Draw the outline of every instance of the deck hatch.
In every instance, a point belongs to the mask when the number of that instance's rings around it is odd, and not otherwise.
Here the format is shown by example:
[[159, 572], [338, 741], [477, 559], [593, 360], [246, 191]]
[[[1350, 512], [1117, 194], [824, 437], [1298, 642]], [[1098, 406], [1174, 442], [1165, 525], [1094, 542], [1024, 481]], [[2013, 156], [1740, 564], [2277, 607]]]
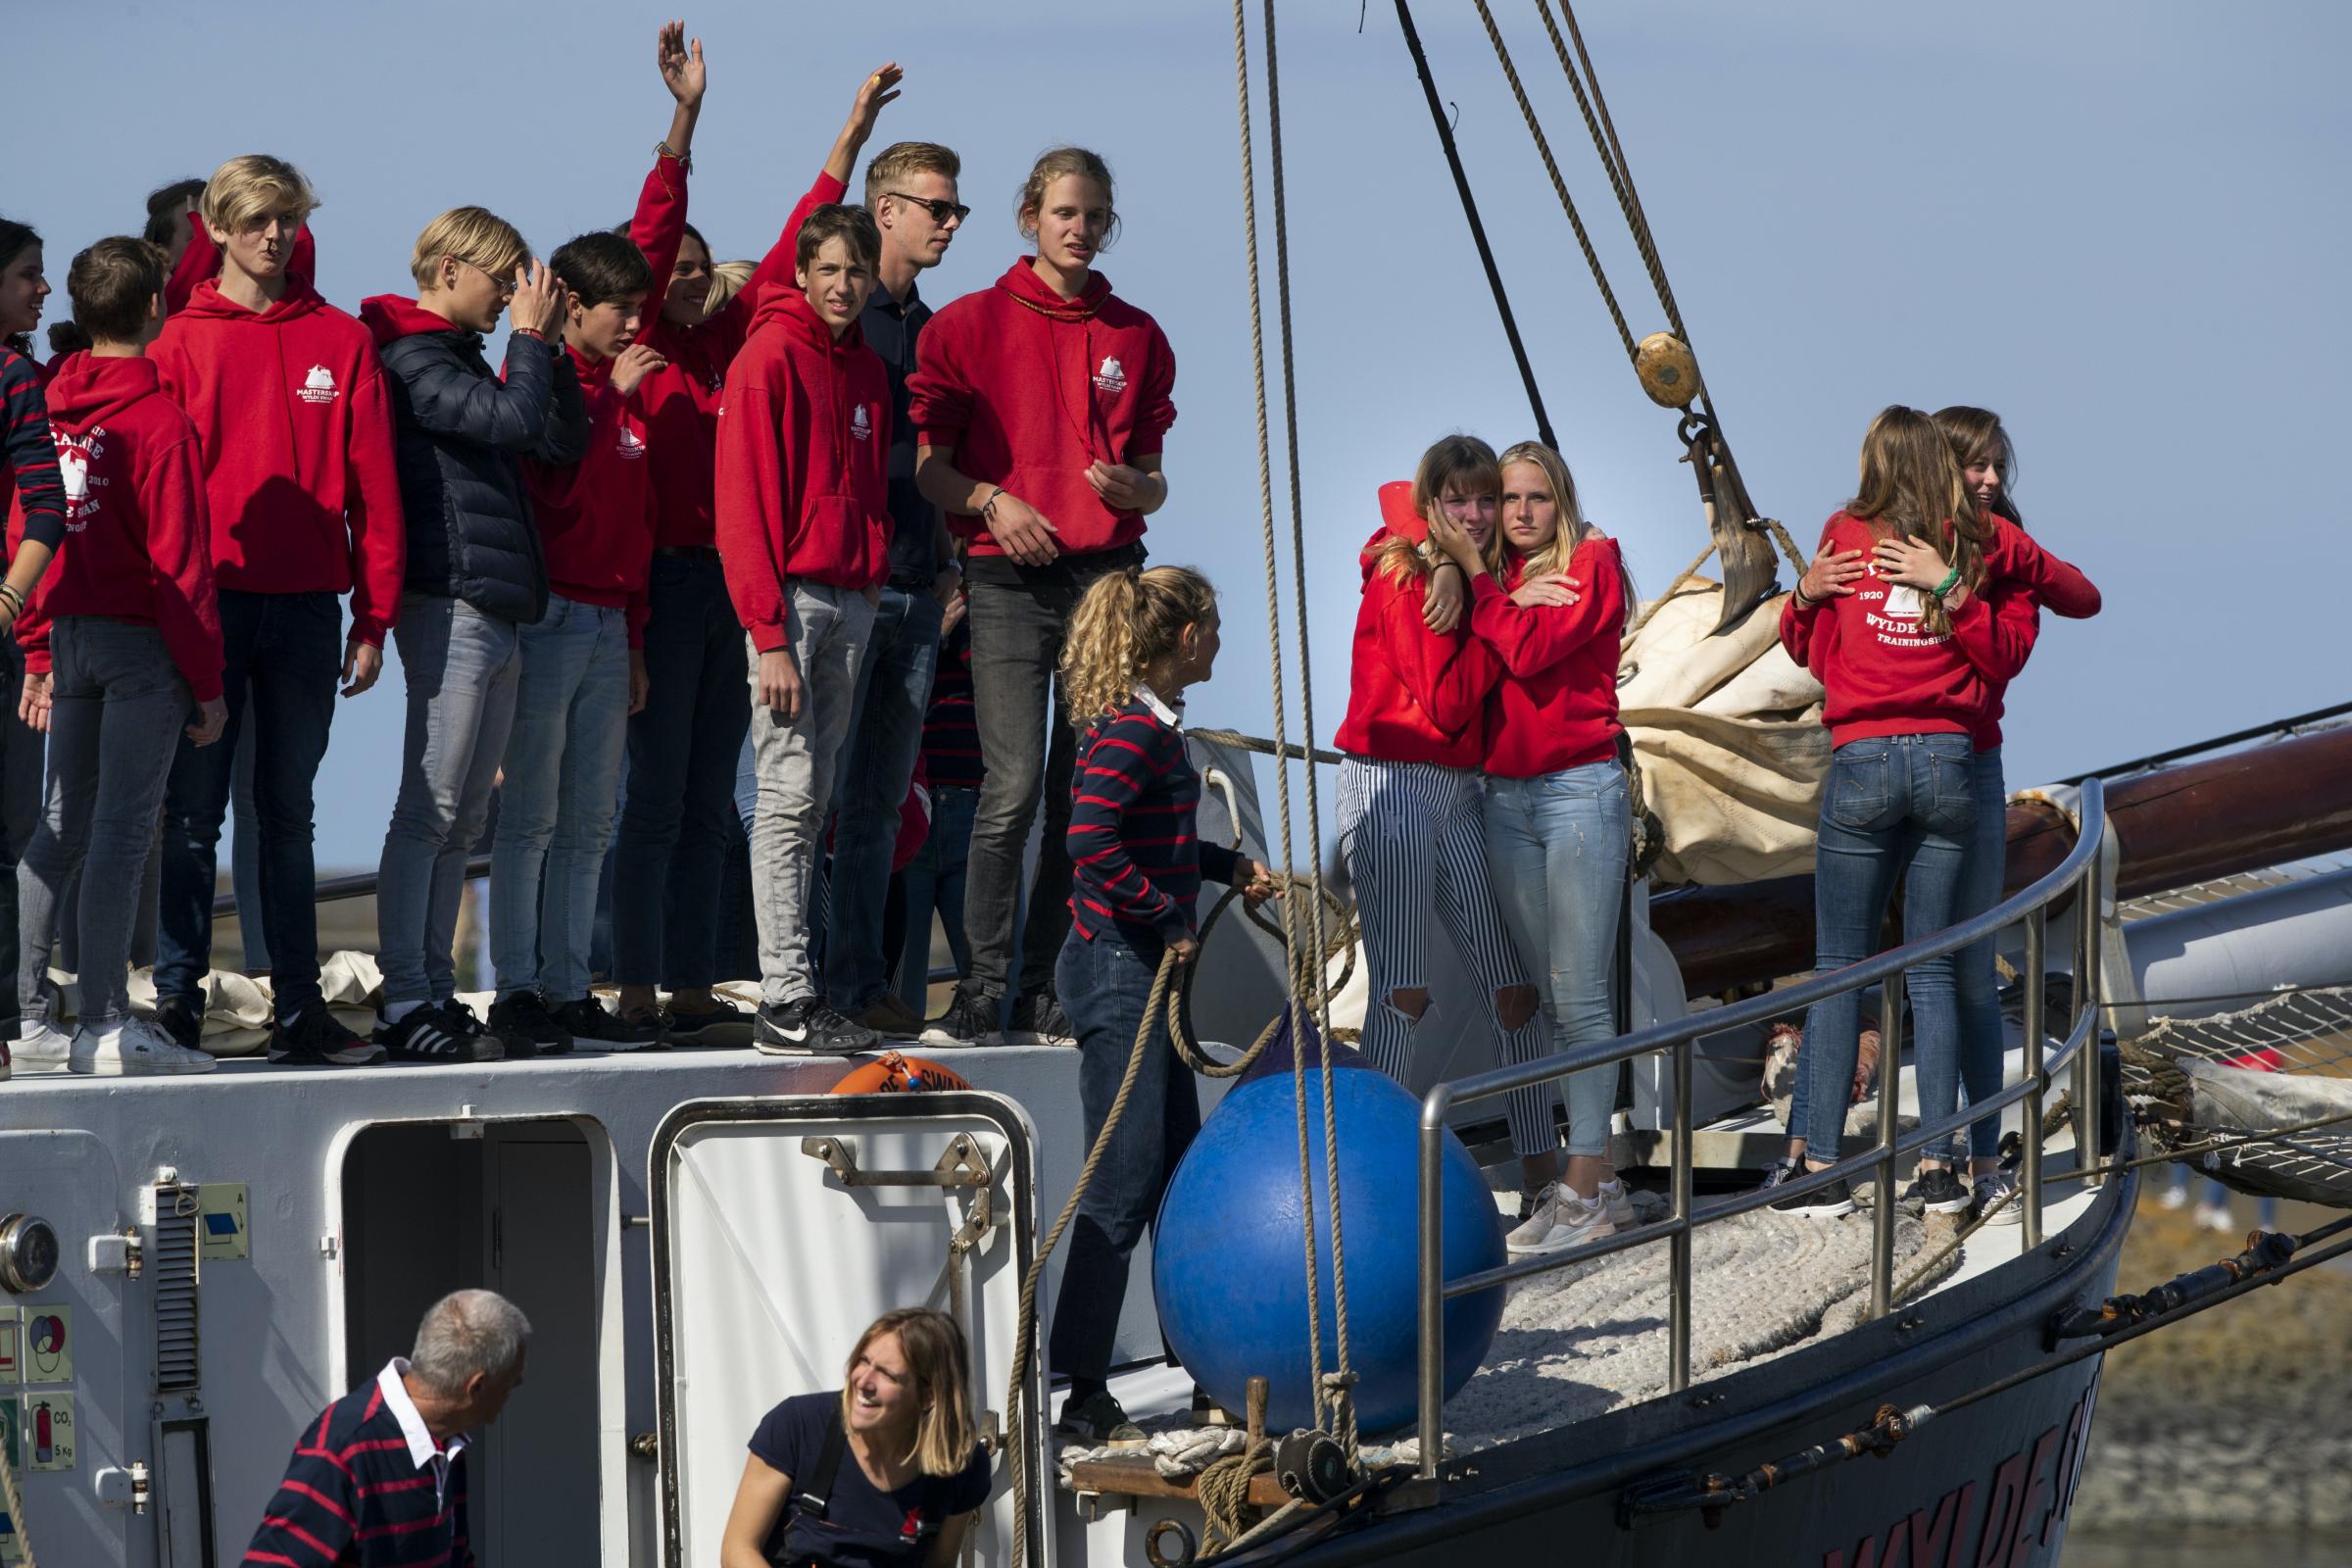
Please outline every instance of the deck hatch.
[[198, 1230], [199, 1191], [193, 1184], [158, 1182], [154, 1189], [153, 1281], [156, 1334], [156, 1391], [160, 1394], [190, 1393], [200, 1386]]

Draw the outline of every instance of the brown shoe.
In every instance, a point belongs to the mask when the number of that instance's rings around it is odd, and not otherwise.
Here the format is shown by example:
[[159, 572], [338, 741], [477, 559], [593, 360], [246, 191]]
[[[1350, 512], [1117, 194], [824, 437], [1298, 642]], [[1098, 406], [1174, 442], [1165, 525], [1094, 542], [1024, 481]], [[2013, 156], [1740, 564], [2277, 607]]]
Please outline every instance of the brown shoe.
[[911, 1041], [919, 1038], [925, 1028], [925, 1020], [906, 1004], [896, 993], [886, 992], [858, 1013], [854, 1021], [887, 1038]]

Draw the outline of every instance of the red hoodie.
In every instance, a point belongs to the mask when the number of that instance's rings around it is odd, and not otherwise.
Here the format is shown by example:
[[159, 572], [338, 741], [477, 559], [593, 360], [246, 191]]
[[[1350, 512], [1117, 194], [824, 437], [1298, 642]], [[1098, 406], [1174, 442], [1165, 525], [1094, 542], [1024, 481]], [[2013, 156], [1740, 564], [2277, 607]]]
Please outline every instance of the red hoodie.
[[755, 316], [753, 332], [726, 376], [715, 450], [716, 532], [725, 576], [741, 621], [763, 653], [788, 646], [789, 578], [859, 590], [882, 583], [888, 572], [887, 461], [892, 412], [886, 370], [854, 321], [838, 340], [799, 291], [773, 290]]
[[[746, 285], [715, 314], [684, 329], [662, 320], [652, 305], [641, 338], [663, 355], [669, 364], [642, 382], [633, 399], [645, 421], [659, 517], [656, 542], [662, 548], [709, 547], [714, 543], [714, 447], [721, 391], [729, 366], [749, 334], [755, 315], [771, 290], [795, 291], [797, 233], [806, 217], [817, 206], [841, 202], [847, 192], [844, 183], [822, 172], [791, 212], [781, 233]], [[660, 159], [647, 184], [647, 196], [653, 195], [657, 176], [664, 176], [664, 199], [674, 190], [677, 228], [683, 234], [688, 180], [672, 160]], [[642, 197], [637, 220], [666, 217], [666, 209], [651, 212]], [[667, 288], [668, 271], [659, 273], [657, 287]], [[650, 250], [633, 223], [631, 234]]]
[[2101, 607], [2098, 592], [2077, 568], [2042, 550], [2019, 528], [1996, 516], [1985, 548], [1984, 581], [1952, 617], [1950, 634], [1928, 633], [1921, 622], [1922, 594], [1885, 582], [1877, 575], [1875, 547], [1880, 531], [1840, 511], [1826, 523], [1821, 543], [1859, 552], [1865, 570], [1851, 595], [1836, 596], [1823, 605], [1803, 606], [1791, 595], [1784, 606], [1781, 634], [1784, 646], [1822, 680], [1826, 692], [1824, 714], [1835, 747], [1862, 737], [1955, 732], [1977, 737], [1987, 722], [1995, 687], [2015, 676], [2032, 645], [2017, 638], [2015, 595], [2020, 589], [2068, 615], [2091, 615]]
[[1408, 538], [1420, 519], [1412, 511], [1410, 482], [1393, 480], [1379, 490], [1384, 522], [1367, 543], [1361, 557], [1365, 579], [1353, 642], [1349, 704], [1334, 742], [1342, 752], [1375, 760], [1431, 763], [1472, 770], [1481, 766], [1488, 746], [1484, 717], [1500, 669], [1494, 654], [1465, 622], [1446, 635], [1430, 631], [1423, 617], [1428, 579], [1414, 575], [1398, 580], [1376, 568], [1377, 551], [1390, 538]]
[[[1094, 462], [1127, 465], [1159, 453], [1177, 415], [1172, 399], [1176, 364], [1165, 336], [1152, 317], [1113, 296], [1108, 279], [1094, 272], [1077, 300], [1065, 301], [1037, 275], [1030, 257], [1022, 257], [991, 287], [952, 301], [924, 327], [908, 390], [918, 445], [955, 450], [955, 467], [975, 481], [1002, 486], [1054, 523], [1062, 555], [1094, 554], [1131, 544], [1147, 531], [1143, 514], [1112, 509], [1092, 489], [1085, 472]], [[949, 527], [970, 540], [974, 557], [1004, 554], [977, 515], [949, 514]]]
[[650, 610], [647, 591], [656, 526], [655, 484], [650, 470], [647, 426], [632, 404], [611, 386], [612, 361], [591, 361], [568, 347], [591, 420], [587, 455], [573, 465], [556, 466], [525, 459], [523, 468], [543, 545], [550, 591], [582, 604], [626, 609], [629, 646], [640, 649]]
[[[214, 586], [202, 459], [197, 432], [185, 414], [162, 393], [156, 366], [143, 358], [102, 358], [82, 352], [68, 358], [47, 389], [48, 414], [69, 494], [68, 540], [39, 585], [36, 601], [41, 622], [64, 616], [100, 616], [157, 627], [195, 699], [203, 703], [222, 696], [222, 656]], [[45, 635], [26, 644], [28, 668], [45, 672], [51, 668]]]
[[[1572, 553], [1566, 572], [1580, 582], [1576, 605], [1522, 608], [1511, 603], [1506, 588], [1483, 572], [1472, 584], [1471, 627], [1494, 651], [1505, 670], [1490, 702], [1485, 771], [1498, 777], [1533, 778], [1614, 758], [1618, 736], [1617, 674], [1627, 591], [1619, 547], [1614, 539], [1589, 538]], [[1513, 586], [1523, 568], [1511, 567]]]
[[185, 311], [172, 315], [149, 354], [166, 391], [196, 425], [204, 453], [214, 564], [220, 588], [260, 593], [352, 593], [353, 638], [380, 648], [398, 610], [404, 570], [406, 535], [395, 464], [391, 405], [370, 334], [356, 318], [322, 301], [306, 278], [290, 274], [283, 299], [259, 314], [229, 301], [210, 279], [198, 284]]

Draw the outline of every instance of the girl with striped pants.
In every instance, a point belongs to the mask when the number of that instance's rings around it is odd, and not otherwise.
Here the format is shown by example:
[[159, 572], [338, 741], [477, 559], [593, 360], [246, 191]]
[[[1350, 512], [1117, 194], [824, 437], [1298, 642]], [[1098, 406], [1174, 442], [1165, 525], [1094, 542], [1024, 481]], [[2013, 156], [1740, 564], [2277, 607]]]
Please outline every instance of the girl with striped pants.
[[[1501, 533], [1508, 575], [1473, 574], [1470, 628], [1502, 668], [1488, 706], [1484, 837], [1488, 865], [1509, 933], [1521, 956], [1544, 976], [1543, 1003], [1552, 1052], [1608, 1040], [1616, 1033], [1611, 991], [1631, 835], [1630, 787], [1618, 758], [1617, 664], [1630, 595], [1617, 544], [1582, 518], [1567, 465], [1548, 446], [1522, 442], [1500, 459]], [[1598, 1239], [1637, 1223], [1627, 1193], [1607, 1155], [1618, 1072], [1614, 1066], [1586, 1069], [1566, 1078], [1569, 1130], [1566, 1167], [1507, 1241], [1513, 1253], [1544, 1253]], [[1449, 515], [1432, 518], [1431, 539], [1468, 573], [1483, 561], [1476, 540]]]
[[[1479, 552], [1494, 549], [1500, 475], [1493, 450], [1475, 437], [1453, 434], [1427, 450], [1410, 484], [1395, 481], [1381, 489], [1383, 523], [1362, 552], [1363, 594], [1353, 640], [1350, 701], [1335, 744], [1347, 756], [1339, 771], [1340, 839], [1358, 908], [1370, 993], [1361, 1045], [1372, 1065], [1410, 1088], [1417, 1032], [1432, 1004], [1424, 956], [1433, 932], [1442, 932], [1481, 990], [1483, 1005], [1510, 1063], [1534, 1059], [1544, 1048], [1534, 1018], [1539, 1001], [1505, 930], [1488, 876], [1479, 765], [1486, 749], [1486, 704], [1501, 667], [1458, 615], [1459, 572], [1486, 578], [1490, 567]], [[1547, 1087], [1519, 1091], [1505, 1101], [1508, 1124], [1530, 1200], [1557, 1176], [1556, 1094]], [[1432, 518], [1451, 517], [1471, 547], [1467, 564], [1457, 568], [1428, 542]]]

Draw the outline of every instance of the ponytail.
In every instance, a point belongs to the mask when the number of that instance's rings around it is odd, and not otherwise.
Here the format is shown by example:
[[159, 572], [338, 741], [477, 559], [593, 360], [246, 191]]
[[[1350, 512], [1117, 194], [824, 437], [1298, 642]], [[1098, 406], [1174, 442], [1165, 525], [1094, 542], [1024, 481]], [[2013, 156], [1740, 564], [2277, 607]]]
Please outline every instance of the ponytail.
[[1060, 680], [1069, 719], [1081, 732], [1130, 700], [1146, 669], [1179, 651], [1185, 628], [1210, 620], [1216, 615], [1216, 591], [1198, 570], [1180, 566], [1129, 567], [1103, 575], [1088, 588], [1072, 616], [1060, 662]]

